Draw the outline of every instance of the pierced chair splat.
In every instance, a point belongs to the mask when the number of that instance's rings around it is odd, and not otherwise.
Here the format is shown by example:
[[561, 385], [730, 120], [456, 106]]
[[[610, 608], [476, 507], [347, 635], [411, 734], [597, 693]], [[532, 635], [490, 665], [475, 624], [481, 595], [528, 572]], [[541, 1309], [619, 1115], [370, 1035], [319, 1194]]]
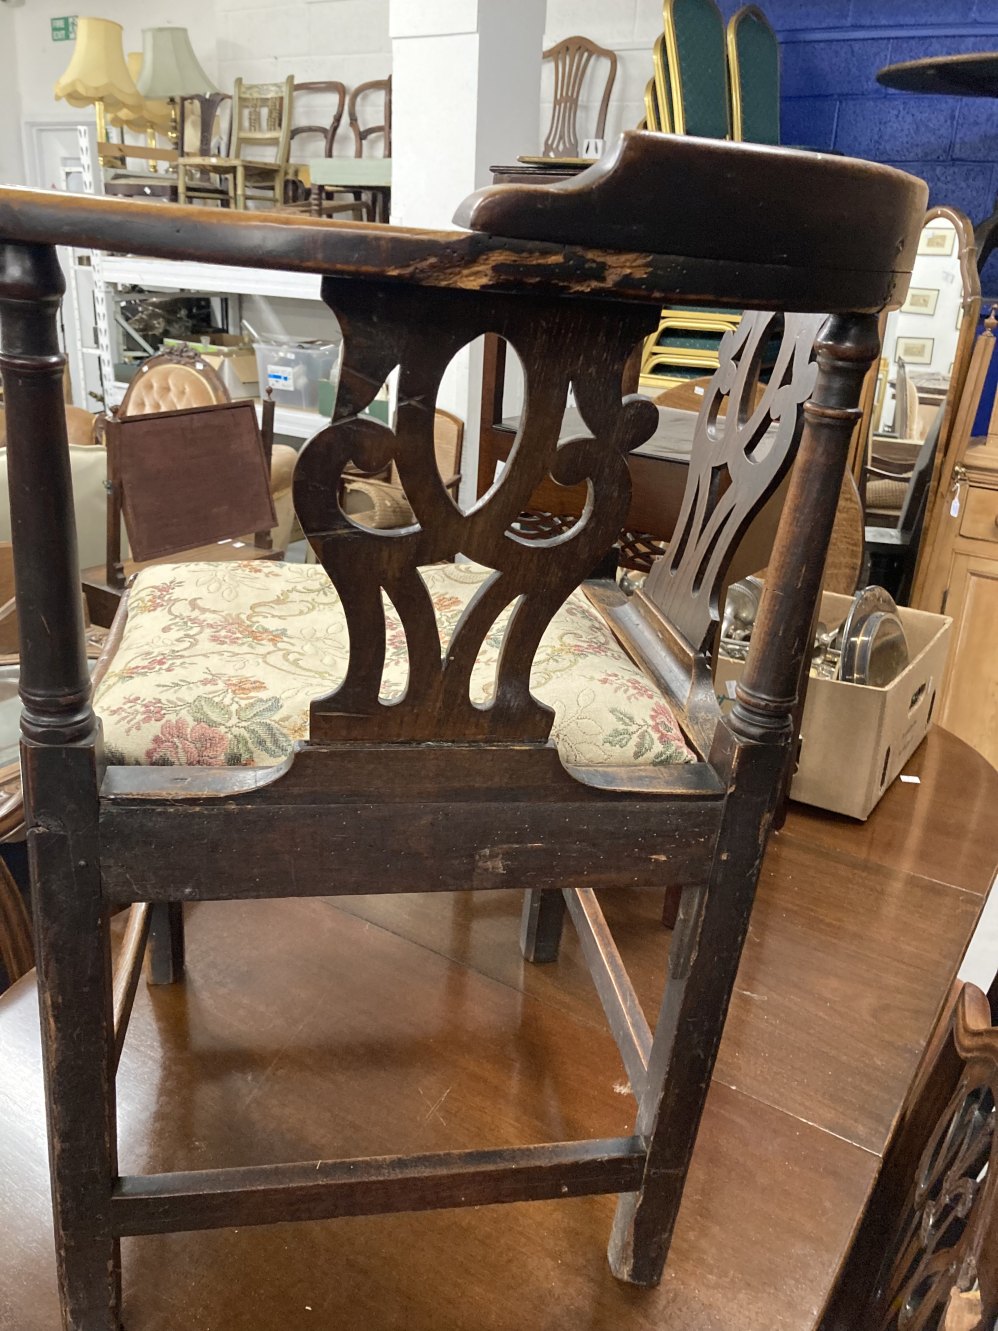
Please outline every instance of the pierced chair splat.
[[[447, 233], [170, 207], [0, 190], [0, 302], [17, 593], [22, 603], [22, 729], [60, 1292], [67, 1331], [117, 1331], [122, 1236], [609, 1193], [620, 1196], [608, 1256], [618, 1278], [647, 1287], [661, 1279], [791, 744], [795, 703], [864, 374], [878, 354], [877, 313], [904, 298], [925, 199], [924, 184], [889, 167], [752, 146], [633, 132], [570, 186], [497, 187], [472, 195]], [[572, 917], [638, 1106], [634, 1131], [626, 1137], [136, 1175], [118, 1171], [113, 1078], [147, 931], [154, 980], [181, 979], [184, 901], [473, 888], [526, 891], [521, 947], [531, 960], [553, 959], [565, 909]], [[141, 572], [117, 620], [95, 715], [84, 662], [61, 381], [58, 244], [316, 272], [344, 340], [333, 418], [302, 450], [294, 475], [295, 508], [320, 565], [189, 565]], [[630, 360], [666, 305], [705, 297], [758, 312], [729, 337], [702, 416], [679, 534], [643, 594], [623, 604], [612, 582], [586, 582], [617, 540], [630, 504], [627, 458], [655, 429], [655, 405], [621, 390]], [[454, 501], [434, 454], [434, 410], [440, 381], [454, 354], [483, 332], [505, 337], [523, 360], [528, 398], [503, 475], [467, 510]], [[706, 652], [727, 562], [742, 531], [789, 469], [789, 489], [751, 650], [732, 713], [723, 717], [709, 687]], [[683, 893], [655, 1030], [644, 1015], [593, 892], [618, 887]], [[348, 468], [371, 476], [393, 467], [413, 520], [386, 531], [352, 521], [340, 503]], [[543, 479], [589, 491], [578, 521], [546, 542], [522, 540], [515, 523]], [[161, 681], [147, 751], [130, 751], [115, 688]], [[113, 906], [138, 902], [122, 971], [113, 987], [108, 922]], [[396, 366], [399, 405], [391, 426], [361, 414]], [[783, 332], [771, 382], [758, 392], [760, 341]], [[571, 388], [586, 430], [558, 439]], [[600, 686], [607, 718], [578, 725]], [[801, 331], [829, 312], [811, 354]]]

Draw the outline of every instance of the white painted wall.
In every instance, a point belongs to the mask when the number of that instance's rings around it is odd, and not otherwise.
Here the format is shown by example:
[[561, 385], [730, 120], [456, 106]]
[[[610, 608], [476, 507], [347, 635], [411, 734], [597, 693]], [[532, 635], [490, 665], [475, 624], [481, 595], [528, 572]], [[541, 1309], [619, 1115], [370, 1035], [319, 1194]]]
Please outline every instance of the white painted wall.
[[[143, 26], [174, 24], [188, 27], [199, 59], [221, 88], [228, 89], [237, 75], [254, 80], [281, 78], [290, 73], [300, 80], [341, 79], [349, 87], [393, 72], [388, 0], [142, 0], [102, 0], [98, 12], [123, 24], [126, 50], [140, 49]], [[49, 19], [73, 10], [66, 0], [29, 0], [19, 5], [0, 5], [0, 180], [19, 184], [28, 179], [19, 122], [74, 123], [78, 114], [52, 98], [52, 87], [68, 63], [71, 45], [51, 42]], [[617, 51], [619, 66], [607, 123], [607, 138], [637, 123], [643, 114], [643, 88], [651, 73], [651, 45], [661, 26], [661, 0], [547, 0], [543, 46], [577, 32]], [[422, 89], [422, 96], [447, 97], [469, 72], [469, 51], [456, 39], [436, 81]], [[507, 85], [507, 107], [517, 107], [517, 72], [504, 62], [501, 39], [485, 51], [484, 74]], [[516, 145], [516, 152], [538, 151], [551, 112], [551, 70], [543, 70], [536, 132], [525, 132]], [[412, 0], [430, 27], [449, 7], [455, 34], [460, 24], [453, 19], [470, 0]], [[516, 22], [516, 8], [504, 0], [484, 0], [498, 32]], [[584, 99], [579, 132], [587, 138], [594, 120], [600, 92], [594, 80]], [[503, 155], [503, 117], [496, 118], [493, 161]], [[446, 153], [437, 148], [433, 169], [446, 173]], [[456, 122], [449, 128], [460, 151], [463, 128]], [[339, 151], [351, 151], [344, 125]], [[442, 179], [441, 200], [447, 197]]]

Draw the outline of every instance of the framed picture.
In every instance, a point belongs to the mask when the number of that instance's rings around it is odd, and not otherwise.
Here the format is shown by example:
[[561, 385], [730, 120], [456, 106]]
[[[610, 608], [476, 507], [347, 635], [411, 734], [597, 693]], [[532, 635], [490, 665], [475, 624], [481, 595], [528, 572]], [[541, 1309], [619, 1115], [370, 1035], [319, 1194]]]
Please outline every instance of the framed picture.
[[917, 251], [918, 255], [948, 256], [952, 255], [955, 247], [956, 233], [954, 229], [947, 227], [925, 227], [921, 233]]
[[898, 337], [896, 342], [895, 357], [904, 360], [907, 365], [927, 365], [931, 363], [934, 344], [934, 338], [908, 337]]
[[935, 312], [939, 296], [939, 289], [910, 287], [908, 293], [907, 298], [901, 309], [902, 313], [932, 316]]

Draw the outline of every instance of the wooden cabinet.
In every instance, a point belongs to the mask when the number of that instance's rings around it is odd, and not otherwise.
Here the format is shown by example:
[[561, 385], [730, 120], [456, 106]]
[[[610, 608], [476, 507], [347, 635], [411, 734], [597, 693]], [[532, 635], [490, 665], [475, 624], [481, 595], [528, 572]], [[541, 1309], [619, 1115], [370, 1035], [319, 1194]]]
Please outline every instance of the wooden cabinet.
[[994, 442], [968, 449], [962, 466], [955, 467], [951, 489], [932, 551], [932, 566], [924, 595], [918, 599], [921, 608], [944, 612], [954, 619], [950, 658], [936, 716], [938, 723], [968, 742], [998, 767], [998, 447]]

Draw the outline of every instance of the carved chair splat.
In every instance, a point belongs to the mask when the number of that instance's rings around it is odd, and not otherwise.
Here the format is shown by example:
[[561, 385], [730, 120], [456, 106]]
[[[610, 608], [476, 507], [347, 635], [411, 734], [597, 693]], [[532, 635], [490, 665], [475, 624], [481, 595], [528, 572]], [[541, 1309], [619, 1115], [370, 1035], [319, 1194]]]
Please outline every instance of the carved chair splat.
[[[455, 220], [469, 230], [442, 233], [169, 207], [0, 190], [0, 315], [17, 590], [21, 603], [22, 727], [60, 1291], [68, 1331], [118, 1331], [119, 1241], [125, 1235], [605, 1193], [620, 1194], [609, 1259], [620, 1279], [653, 1286], [662, 1274], [790, 746], [793, 709], [864, 373], [878, 352], [877, 312], [904, 299], [926, 193], [923, 183], [890, 168], [788, 151], [633, 133], [569, 187], [490, 188], [464, 202]], [[84, 662], [57, 330], [62, 280], [54, 244], [323, 273], [323, 296], [343, 328], [344, 349], [333, 419], [303, 450], [294, 481], [301, 524], [339, 597], [350, 643], [343, 670], [313, 702], [309, 737], [285, 762], [268, 767], [112, 766], [105, 761]], [[563, 905], [571, 913], [639, 1106], [629, 1138], [121, 1177], [116, 1157], [113, 1068], [133, 987], [129, 972], [112, 982], [107, 917], [116, 904], [149, 903], [128, 934], [133, 967], [148, 931], [155, 979], [178, 979], [183, 968], [182, 901], [408, 890], [526, 889], [523, 949], [535, 961], [554, 955]], [[786, 327], [830, 310], [811, 357], [789, 350], [760, 410], [745, 406], [754, 355], [751, 320], [716, 377], [713, 393], [736, 393], [724, 432], [706, 415], [707, 453], [691, 468], [690, 537], [630, 616], [619, 613], [611, 584], [592, 584], [592, 597], [647, 669], [647, 688], [686, 730], [690, 762], [567, 767], [551, 740], [552, 714], [531, 692], [530, 662], [550, 616], [616, 541], [629, 502], [626, 455], [652, 432], [654, 408], [621, 392], [628, 360], [665, 305], [709, 296], [721, 304], [786, 312]], [[500, 480], [467, 512], [453, 501], [433, 458], [433, 412], [439, 379], [455, 351], [484, 331], [507, 337], [525, 362], [527, 399], [517, 441]], [[797, 453], [751, 655], [730, 718], [706, 696], [703, 648], [727, 551]], [[651, 1031], [594, 896], [595, 888], [680, 886], [683, 893], [659, 1020]], [[369, 474], [393, 463], [415, 517], [405, 528], [376, 531], [348, 521], [338, 503], [347, 464]], [[544, 476], [563, 486], [587, 485], [590, 500], [575, 525], [544, 542], [522, 540], [514, 521]], [[420, 570], [462, 553], [487, 570], [453, 631], [444, 633]], [[409, 683], [395, 696], [381, 697], [387, 600], [402, 619]], [[501, 636], [491, 699], [471, 700], [468, 674], [484, 637]], [[358, 414], [397, 365], [400, 404], [391, 429]], [[587, 431], [558, 445], [559, 421], [571, 385]], [[718, 502], [716, 526], [700, 502], [707, 491]], [[114, 632], [128, 640], [127, 604]], [[834, 196], [834, 215], [813, 203]]]

